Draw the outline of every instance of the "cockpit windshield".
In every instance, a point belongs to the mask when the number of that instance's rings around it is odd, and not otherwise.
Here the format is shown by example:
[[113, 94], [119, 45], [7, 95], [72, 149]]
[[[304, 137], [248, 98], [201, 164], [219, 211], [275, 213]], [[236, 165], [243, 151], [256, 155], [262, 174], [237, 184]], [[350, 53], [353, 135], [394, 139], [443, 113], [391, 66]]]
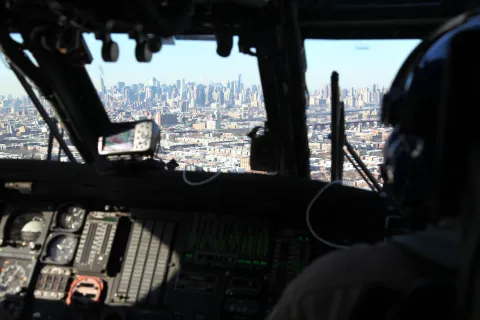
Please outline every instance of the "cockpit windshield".
[[[151, 63], [138, 63], [135, 57], [135, 42], [124, 35], [112, 35], [120, 48], [120, 57], [117, 63], [104, 62], [101, 55], [101, 42], [88, 34], [84, 36], [93, 57], [93, 63], [86, 67], [112, 123], [152, 118], [161, 128], [161, 147], [158, 156], [166, 162], [174, 158], [180, 165], [180, 169], [231, 172], [249, 172], [250, 141], [246, 134], [254, 127], [263, 125], [266, 120], [265, 103], [256, 58], [239, 53], [234, 48], [230, 57], [222, 58], [216, 54], [216, 45], [215, 41], [175, 40], [164, 46], [159, 53], [154, 55]], [[346, 129], [348, 139], [357, 153], [374, 175], [378, 174], [378, 164], [383, 161], [381, 149], [389, 131], [379, 123], [379, 109], [382, 97], [405, 58], [420, 41], [414, 40], [350, 41], [306, 40], [305, 45], [307, 60], [307, 82], [309, 93], [307, 119], [311, 155], [310, 159], [311, 177], [315, 179], [330, 180], [330, 143], [328, 136], [330, 129], [331, 98], [330, 75], [334, 70], [340, 73], [341, 99], [345, 103]], [[47, 159], [49, 135], [49, 130], [10, 70], [3, 68], [0, 74], [0, 157], [7, 158]], [[367, 187], [350, 162], [344, 162], [344, 183], [360, 187]], [[54, 153], [48, 159], [55, 160], [58, 146], [53, 144]], [[48, 113], [53, 117], [53, 111], [47, 106]], [[68, 160], [60, 155], [61, 160]]]

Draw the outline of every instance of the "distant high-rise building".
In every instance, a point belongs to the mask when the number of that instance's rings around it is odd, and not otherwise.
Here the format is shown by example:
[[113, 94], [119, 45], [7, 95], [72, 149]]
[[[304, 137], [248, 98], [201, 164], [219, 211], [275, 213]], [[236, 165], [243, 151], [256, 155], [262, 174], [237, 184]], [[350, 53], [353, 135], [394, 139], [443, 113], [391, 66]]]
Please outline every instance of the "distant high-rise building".
[[100, 75], [100, 83], [101, 91], [101, 95], [103, 98], [106, 94], [106, 89], [104, 81], [103, 75]]
[[242, 89], [242, 76], [240, 73], [238, 76], [238, 87], [239, 93]]
[[131, 101], [131, 95], [132, 93], [129, 87], [125, 87], [124, 94], [124, 100], [128, 102]]
[[160, 122], [159, 126], [167, 126], [174, 125], [178, 123], [178, 118], [176, 114], [166, 113], [164, 114], [162, 114], [160, 118]]
[[222, 117], [219, 110], [216, 110], [214, 114], [215, 128], [216, 129], [218, 130], [222, 128]]
[[199, 85], [197, 89], [196, 104], [198, 106], [205, 107], [206, 103], [206, 89], [203, 85]]
[[148, 87], [145, 91], [145, 99], [151, 99], [152, 97], [152, 91], [151, 87]]
[[327, 83], [322, 90], [323, 91], [322, 98], [325, 99], [329, 99], [330, 97], [330, 87]]
[[181, 102], [181, 112], [185, 113], [188, 112], [189, 106], [189, 101], [185, 100]]
[[122, 91], [125, 87], [125, 82], [118, 82], [117, 85], [118, 91], [121, 92], [122, 92]]
[[209, 86], [206, 91], [206, 104], [208, 104], [208, 107], [213, 101], [213, 86]]
[[155, 87], [156, 88], [160, 86], [160, 84], [158, 80], [154, 77], [153, 76], [150, 80], [149, 86]]
[[161, 114], [162, 113], [158, 112], [155, 114], [155, 118], [154, 119], [157, 125], [160, 126], [161, 126]]

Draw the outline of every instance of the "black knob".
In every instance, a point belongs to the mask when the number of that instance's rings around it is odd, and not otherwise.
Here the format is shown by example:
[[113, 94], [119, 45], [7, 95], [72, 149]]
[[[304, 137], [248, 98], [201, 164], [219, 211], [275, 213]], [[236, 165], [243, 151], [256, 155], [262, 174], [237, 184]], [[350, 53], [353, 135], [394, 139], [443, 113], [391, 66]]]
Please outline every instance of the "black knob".
[[115, 62], [118, 60], [119, 56], [119, 47], [117, 43], [113, 41], [104, 41], [102, 47], [102, 57], [105, 62]]
[[145, 42], [137, 42], [136, 48], [135, 51], [135, 55], [138, 62], [150, 62], [152, 58], [152, 52], [150, 49], [147, 41], [143, 41]]

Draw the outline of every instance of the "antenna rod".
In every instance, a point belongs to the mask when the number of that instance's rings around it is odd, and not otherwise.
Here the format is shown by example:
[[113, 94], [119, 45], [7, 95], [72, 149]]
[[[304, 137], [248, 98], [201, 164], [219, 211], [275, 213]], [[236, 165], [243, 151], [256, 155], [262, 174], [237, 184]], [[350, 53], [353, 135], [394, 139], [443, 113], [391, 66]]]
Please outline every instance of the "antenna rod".
[[345, 133], [344, 121], [343, 104], [340, 100], [339, 73], [333, 71], [331, 77], [331, 148], [331, 181], [339, 181], [343, 180], [343, 164], [344, 160], [343, 149]]

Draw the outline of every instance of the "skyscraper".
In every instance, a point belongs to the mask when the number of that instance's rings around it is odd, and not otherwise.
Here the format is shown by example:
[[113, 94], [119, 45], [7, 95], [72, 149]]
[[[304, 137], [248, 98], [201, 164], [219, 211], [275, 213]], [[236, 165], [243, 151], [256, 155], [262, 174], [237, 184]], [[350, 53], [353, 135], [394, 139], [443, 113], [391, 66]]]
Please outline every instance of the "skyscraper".
[[106, 94], [106, 89], [103, 77], [103, 75], [100, 75], [100, 81], [101, 93], [102, 99]]
[[237, 87], [239, 92], [241, 92], [242, 88], [242, 76], [240, 73], [238, 77], [238, 82]]

